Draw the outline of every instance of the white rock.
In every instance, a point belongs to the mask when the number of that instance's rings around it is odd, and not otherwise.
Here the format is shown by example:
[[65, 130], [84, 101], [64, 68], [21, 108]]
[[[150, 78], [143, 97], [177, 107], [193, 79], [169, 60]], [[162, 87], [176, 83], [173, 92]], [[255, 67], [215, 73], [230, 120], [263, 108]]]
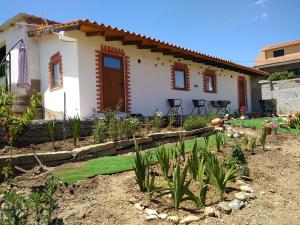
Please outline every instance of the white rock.
[[238, 133], [234, 133], [233, 136], [233, 138], [238, 138], [240, 135]]
[[233, 134], [231, 133], [227, 133], [227, 137], [229, 137], [229, 138], [233, 137]]
[[176, 224], [179, 222], [179, 218], [176, 216], [169, 216], [168, 215], [167, 220]]
[[241, 187], [240, 185], [240, 190], [244, 192], [251, 193], [255, 192], [254, 191], [249, 185], [242, 185]]
[[216, 209], [221, 212], [225, 214], [230, 214], [231, 210], [231, 208], [229, 207], [227, 202], [223, 201], [224, 202], [220, 202], [217, 206]]
[[135, 198], [131, 198], [130, 200], [129, 198], [129, 202], [132, 204], [135, 204], [137, 200]]
[[205, 207], [204, 212], [205, 215], [209, 217], [215, 217], [215, 209], [211, 207]]
[[151, 215], [159, 216], [158, 215], [158, 214], [155, 210], [148, 208], [145, 209], [146, 214], [150, 216]]
[[240, 136], [244, 136], [245, 134], [245, 132], [244, 131], [240, 131], [239, 134]]
[[148, 221], [154, 220], [159, 218], [155, 215], [148, 215], [146, 218], [147, 222]]
[[136, 203], [135, 202], [134, 207], [140, 210], [144, 210], [144, 205], [143, 207], [140, 203]]
[[158, 214], [158, 217], [161, 219], [166, 219], [168, 216], [168, 214], [164, 213], [160, 214]]
[[233, 200], [228, 203], [228, 207], [232, 209], [232, 210], [236, 210], [240, 209], [245, 206], [244, 202], [241, 201], [237, 199], [235, 199]]
[[255, 196], [251, 193], [241, 192], [239, 192], [235, 194], [235, 198], [237, 198], [239, 200], [244, 201], [248, 201], [255, 198]]
[[198, 222], [200, 219], [200, 217], [192, 215], [190, 215], [186, 217], [180, 221], [180, 224], [189, 224], [194, 222]]

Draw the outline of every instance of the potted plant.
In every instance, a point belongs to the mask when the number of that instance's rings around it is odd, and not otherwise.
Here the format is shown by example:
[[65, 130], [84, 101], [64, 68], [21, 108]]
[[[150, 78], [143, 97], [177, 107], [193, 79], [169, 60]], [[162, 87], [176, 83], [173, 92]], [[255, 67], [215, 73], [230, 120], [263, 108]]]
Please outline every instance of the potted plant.
[[245, 106], [240, 106], [240, 117], [241, 119], [245, 119], [245, 112], [247, 111], [247, 107]]

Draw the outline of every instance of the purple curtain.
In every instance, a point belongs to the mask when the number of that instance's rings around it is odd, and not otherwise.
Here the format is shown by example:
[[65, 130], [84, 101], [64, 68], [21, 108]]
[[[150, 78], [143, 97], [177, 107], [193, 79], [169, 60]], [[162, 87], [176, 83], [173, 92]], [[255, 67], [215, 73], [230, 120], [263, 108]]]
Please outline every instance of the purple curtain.
[[18, 65], [18, 81], [17, 86], [21, 88], [27, 88], [31, 86], [31, 83], [29, 79], [28, 80], [27, 65], [26, 48], [26, 47], [24, 43], [25, 42], [21, 42], [19, 48]]

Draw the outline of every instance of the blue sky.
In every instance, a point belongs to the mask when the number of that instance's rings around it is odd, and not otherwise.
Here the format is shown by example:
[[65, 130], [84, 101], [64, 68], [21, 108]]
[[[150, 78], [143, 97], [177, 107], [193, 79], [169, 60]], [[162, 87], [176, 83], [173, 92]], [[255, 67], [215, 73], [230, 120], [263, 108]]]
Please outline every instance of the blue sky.
[[234, 61], [246, 65], [253, 65], [259, 51], [263, 46], [300, 38], [300, 12], [300, 0], [294, 0], [182, 0], [151, 0], [147, 1], [139, 0], [70, 0], [53, 0], [49, 1], [35, 0], [1, 0], [0, 23], [20, 12], [24, 12], [58, 21], [69, 21], [82, 18], [86, 18], [146, 35], [212, 55]]

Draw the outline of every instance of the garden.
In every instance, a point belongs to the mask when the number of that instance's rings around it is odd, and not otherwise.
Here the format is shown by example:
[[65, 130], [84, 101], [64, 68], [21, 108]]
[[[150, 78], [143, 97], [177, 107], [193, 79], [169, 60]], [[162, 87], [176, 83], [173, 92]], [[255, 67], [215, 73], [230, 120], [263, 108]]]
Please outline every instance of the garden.
[[[171, 116], [166, 118], [156, 111], [151, 119], [141, 121], [133, 117], [124, 119], [118, 118], [116, 112], [107, 110], [103, 120], [98, 120], [93, 126], [92, 135], [85, 137], [94, 146], [108, 149], [107, 143], [112, 143], [112, 147], [116, 149], [116, 143], [122, 144], [130, 142], [134, 146], [130, 150], [89, 159], [68, 161], [58, 166], [50, 167], [45, 165], [42, 155], [35, 151], [39, 145], [30, 146], [36, 161], [33, 169], [28, 170], [14, 165], [13, 157], [19, 147], [16, 141], [27, 126], [33, 115], [35, 106], [40, 102], [37, 94], [33, 100], [33, 104], [24, 115], [15, 115], [10, 107], [14, 103], [7, 104], [2, 101], [9, 101], [9, 95], [2, 99], [0, 112], [7, 117], [1, 120], [1, 125], [4, 129], [9, 152], [6, 165], [2, 169], [3, 180], [0, 186], [0, 224], [8, 225], [17, 224], [175, 224], [265, 224], [298, 224], [300, 212], [300, 161], [299, 142], [300, 118], [299, 114], [287, 118], [229, 119], [223, 125], [223, 119], [215, 119], [215, 115], [187, 117], [182, 123]], [[53, 153], [58, 151], [59, 143], [69, 141], [74, 148], [80, 149], [82, 121], [74, 117], [70, 123], [70, 138], [58, 140], [54, 137], [55, 123], [47, 123], [49, 144]], [[150, 147], [142, 144], [141, 138], [160, 137], [166, 132], [168, 138], [157, 146]], [[192, 133], [196, 130], [206, 128], [210, 123], [221, 127], [201, 133]], [[23, 173], [16, 176], [16, 170]]]

